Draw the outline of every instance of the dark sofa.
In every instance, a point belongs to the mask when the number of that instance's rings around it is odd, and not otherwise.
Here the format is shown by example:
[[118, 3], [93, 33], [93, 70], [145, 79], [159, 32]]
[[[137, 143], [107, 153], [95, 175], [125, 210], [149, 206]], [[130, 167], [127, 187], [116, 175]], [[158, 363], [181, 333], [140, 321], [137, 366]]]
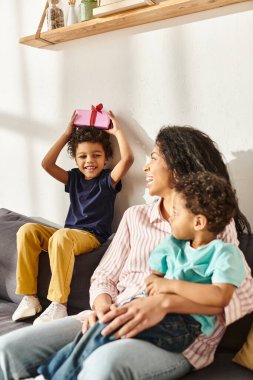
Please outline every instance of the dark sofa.
[[[24, 327], [32, 323], [32, 319], [21, 322], [13, 323], [11, 317], [22, 297], [15, 295], [16, 242], [16, 233], [20, 226], [28, 222], [38, 222], [38, 220], [22, 215], [6, 209], [0, 209], [0, 335], [15, 329]], [[232, 362], [232, 358], [241, 347], [245, 341], [251, 325], [253, 322], [253, 313], [246, 316], [240, 320], [229, 326], [219, 346], [216, 354], [214, 363], [205, 369], [191, 373], [184, 378], [187, 380], [253, 380], [253, 372]], [[68, 310], [69, 314], [74, 314], [85, 309], [89, 309], [89, 282], [92, 274], [110, 243], [110, 239], [98, 249], [90, 253], [76, 257], [74, 272], [71, 287], [71, 292], [68, 303]], [[50, 279], [50, 270], [48, 256], [45, 252], [40, 255], [38, 285], [38, 292], [41, 302], [45, 308], [48, 304], [46, 297], [48, 286]], [[249, 265], [253, 270], [253, 235], [244, 235], [240, 237], [240, 247], [244, 253]]]

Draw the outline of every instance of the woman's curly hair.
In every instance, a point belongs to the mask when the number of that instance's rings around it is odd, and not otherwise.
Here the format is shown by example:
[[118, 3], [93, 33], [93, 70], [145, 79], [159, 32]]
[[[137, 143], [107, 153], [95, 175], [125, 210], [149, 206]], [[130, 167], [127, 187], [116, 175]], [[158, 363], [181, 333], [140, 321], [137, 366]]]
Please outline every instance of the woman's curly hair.
[[110, 140], [110, 135], [103, 131], [93, 127], [76, 127], [73, 132], [68, 142], [67, 147], [68, 145], [67, 150], [70, 156], [70, 157], [75, 158], [76, 154], [76, 151], [77, 147], [80, 143], [85, 142], [97, 143], [101, 144], [103, 148], [105, 153], [106, 159], [112, 157], [113, 153]]
[[[161, 128], [156, 139], [156, 143], [164, 157], [171, 174], [171, 185], [174, 186], [177, 180], [181, 178], [181, 176], [200, 171], [208, 171], [224, 178], [231, 185], [230, 178], [221, 154], [215, 143], [211, 139], [210, 137], [201, 131], [189, 126], [166, 126]], [[238, 235], [244, 232], [251, 233], [251, 228], [249, 222], [237, 206], [234, 218]]]
[[238, 207], [235, 190], [232, 189], [226, 179], [209, 172], [197, 172], [181, 177], [174, 187], [175, 191], [181, 194], [185, 200], [185, 207], [195, 215], [204, 215], [207, 219], [207, 230], [216, 234], [220, 234], [233, 218]]

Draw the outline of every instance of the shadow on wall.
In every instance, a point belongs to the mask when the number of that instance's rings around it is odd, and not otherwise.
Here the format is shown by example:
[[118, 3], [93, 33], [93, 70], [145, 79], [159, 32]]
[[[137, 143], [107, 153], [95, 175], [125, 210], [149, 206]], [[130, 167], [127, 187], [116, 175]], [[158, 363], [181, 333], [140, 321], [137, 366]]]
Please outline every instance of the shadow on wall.
[[[144, 129], [138, 124], [136, 120], [132, 119], [131, 120], [127, 119], [119, 118], [119, 121], [126, 131], [128, 141], [131, 147], [135, 146], [133, 150], [135, 160], [134, 163], [127, 174], [122, 181], [122, 189], [116, 199], [115, 210], [115, 214], [113, 224], [113, 230], [116, 230], [124, 212], [127, 208], [136, 204], [141, 204], [145, 203], [143, 196], [145, 191], [145, 175], [143, 169], [146, 162], [146, 156], [150, 156], [152, 150], [155, 142], [149, 137]], [[113, 166], [119, 158], [119, 149], [113, 149], [115, 150], [113, 162]], [[130, 200], [133, 199], [134, 194], [134, 203]]]
[[[22, 176], [19, 174], [15, 180], [15, 185], [19, 190], [23, 189], [29, 199], [29, 207], [30, 211], [14, 210], [20, 212], [36, 214], [37, 216], [36, 207], [41, 201], [39, 194], [40, 194], [39, 181], [37, 181], [38, 176], [46, 175], [40, 164], [40, 158], [36, 159], [39, 156], [36, 148], [39, 142], [45, 143], [49, 140], [53, 143], [57, 138], [56, 131], [40, 122], [39, 122], [28, 114], [28, 116], [18, 116], [6, 113], [0, 113], [0, 121], [1, 119], [0, 129], [8, 130], [8, 133], [13, 133], [13, 142], [16, 138], [19, 144], [18, 148], [19, 159], [21, 163], [25, 163], [25, 167], [22, 168]], [[6, 157], [8, 161], [9, 172], [4, 171], [4, 179], [9, 178], [11, 170], [15, 171], [17, 163], [16, 160], [12, 161], [13, 151], [9, 150]], [[59, 197], [56, 197], [56, 202], [54, 206], [60, 210], [62, 209], [62, 199], [60, 195]], [[11, 208], [11, 205], [3, 205], [7, 208]], [[28, 185], [23, 183], [23, 180], [28, 181]], [[1, 141], [1, 143], [6, 145], [5, 141]], [[7, 186], [13, 186], [13, 182]], [[44, 157], [41, 154], [41, 159]]]
[[252, 200], [253, 182], [253, 150], [247, 150], [249, 151], [244, 151], [232, 152], [235, 158], [229, 162], [227, 166], [229, 173], [231, 177], [232, 183], [236, 190], [239, 201], [239, 205], [241, 210], [245, 215], [249, 221], [253, 230], [253, 204]]

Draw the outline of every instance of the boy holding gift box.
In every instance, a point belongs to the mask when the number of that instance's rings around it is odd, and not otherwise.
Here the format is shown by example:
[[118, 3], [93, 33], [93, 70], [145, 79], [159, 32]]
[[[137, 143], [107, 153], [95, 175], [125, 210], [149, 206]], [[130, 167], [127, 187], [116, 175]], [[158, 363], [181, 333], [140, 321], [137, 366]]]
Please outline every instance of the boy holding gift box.
[[[110, 110], [108, 114], [112, 123], [112, 128], [106, 131], [102, 131], [93, 127], [75, 127], [76, 112], [75, 111], [65, 131], [47, 153], [42, 162], [43, 168], [56, 179], [65, 185], [65, 191], [69, 193], [70, 199], [70, 205], [64, 228], [58, 229], [38, 224], [28, 223], [22, 226], [17, 233], [17, 247], [18, 255], [16, 279], [17, 280], [16, 293], [25, 295], [12, 317], [13, 321], [23, 320], [34, 315], [42, 310], [37, 294], [37, 280], [39, 255], [42, 250], [48, 251], [52, 275], [48, 292], [48, 299], [52, 302], [49, 306], [39, 317], [35, 319], [34, 324], [42, 323], [67, 316], [67, 303], [73, 271], [75, 256], [94, 250], [110, 236], [116, 195], [121, 189], [121, 179], [133, 163], [133, 155], [130, 147], [113, 113]], [[71, 157], [75, 159], [78, 168], [67, 171], [55, 164], [61, 151], [66, 144]], [[115, 136], [118, 141], [121, 159], [112, 170], [104, 169], [105, 161], [113, 154], [110, 142], [110, 134]]]

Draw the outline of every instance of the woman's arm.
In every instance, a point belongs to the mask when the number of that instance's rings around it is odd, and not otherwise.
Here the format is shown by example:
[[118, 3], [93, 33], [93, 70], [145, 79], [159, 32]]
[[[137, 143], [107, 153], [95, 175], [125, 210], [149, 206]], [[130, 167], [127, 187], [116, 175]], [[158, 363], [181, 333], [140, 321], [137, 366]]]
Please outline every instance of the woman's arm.
[[91, 280], [90, 293], [90, 303], [92, 310], [94, 307], [94, 303], [97, 298], [100, 294], [106, 294], [110, 296], [113, 301], [118, 294], [117, 286], [119, 279], [121, 273], [129, 254], [130, 250], [130, 238], [128, 222], [128, 215], [129, 213], [127, 209], [122, 218], [117, 231], [110, 245], [92, 276]]
[[102, 331], [102, 335], [108, 335], [116, 331], [118, 332], [113, 335], [118, 339], [123, 337], [128, 338], [133, 337], [142, 331], [155, 325], [161, 321], [167, 313], [190, 314], [196, 314], [217, 315], [223, 313], [223, 308], [200, 305], [181, 296], [162, 294], [159, 295], [137, 299], [122, 307], [114, 308], [103, 316], [100, 320], [103, 323], [109, 323], [107, 327]]
[[50, 149], [47, 153], [42, 161], [42, 167], [52, 176], [57, 180], [65, 184], [67, 184], [68, 180], [68, 172], [62, 168], [55, 164], [60, 153], [63, 148], [67, 143], [73, 131], [74, 126], [74, 122], [76, 115], [76, 113], [74, 112], [68, 125], [65, 131]]

